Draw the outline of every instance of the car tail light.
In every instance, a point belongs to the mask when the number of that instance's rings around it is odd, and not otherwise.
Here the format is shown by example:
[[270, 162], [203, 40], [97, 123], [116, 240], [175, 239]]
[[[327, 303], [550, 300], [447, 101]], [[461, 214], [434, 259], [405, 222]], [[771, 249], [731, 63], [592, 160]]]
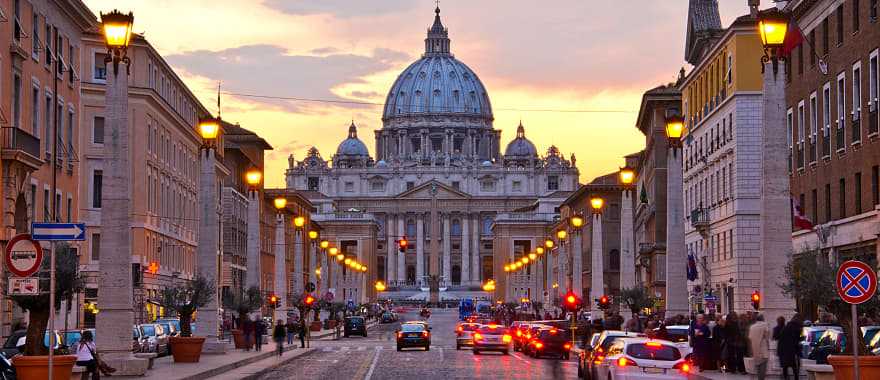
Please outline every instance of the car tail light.
[[538, 341], [534, 341], [533, 343], [536, 349], [540, 349], [544, 346], [542, 342]]
[[653, 341], [645, 343], [647, 344], [645, 345], [652, 348], [658, 348], [662, 347], [662, 344], [658, 342], [654, 342]]
[[599, 355], [594, 358], [594, 364], [596, 364], [597, 365], [602, 363], [603, 362], [605, 357], [601, 355]]
[[564, 348], [567, 350], [571, 348], [571, 344], [567, 343], [565, 345], [564, 343]]
[[518, 330], [516, 332], [517, 337], [521, 337], [522, 336], [522, 332]]
[[691, 364], [686, 361], [682, 361], [681, 363], [675, 365], [673, 368], [680, 370], [683, 373], [687, 374], [691, 373], [693, 369], [691, 365]]
[[637, 365], [634, 361], [629, 359], [625, 357], [621, 357], [617, 360], [617, 364], [619, 367], [632, 366], [637, 366]]
[[474, 333], [473, 338], [475, 340], [482, 340], [483, 338], [483, 336], [479, 333]]
[[505, 343], [510, 343], [512, 340], [512, 336], [510, 335], [505, 334], [504, 336], [503, 334], [502, 341]]
[[529, 333], [526, 334], [526, 339], [531, 339], [531, 334]]
[[551, 329], [550, 332], [551, 334], [555, 334], [559, 331], [556, 329]]
[[402, 338], [403, 337], [403, 333], [402, 332], [398, 332], [397, 335], [398, 338]]
[[463, 332], [464, 330], [462, 326], [458, 326], [457, 331], [459, 332]]

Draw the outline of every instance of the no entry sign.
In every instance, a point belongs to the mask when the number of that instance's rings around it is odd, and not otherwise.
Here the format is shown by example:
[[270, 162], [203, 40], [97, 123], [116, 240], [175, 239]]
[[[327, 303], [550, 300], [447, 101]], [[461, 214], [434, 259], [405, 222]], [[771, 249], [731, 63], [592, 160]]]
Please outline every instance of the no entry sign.
[[852, 304], [860, 304], [868, 300], [875, 295], [877, 288], [877, 280], [875, 271], [868, 265], [863, 262], [851, 260], [843, 263], [838, 270], [836, 283], [838, 289], [838, 293], [843, 301]]
[[17, 276], [22, 277], [29, 277], [38, 271], [43, 259], [43, 254], [41, 246], [36, 242], [30, 238], [29, 234], [20, 234], [11, 239], [6, 247], [5, 254], [5, 263], [8, 270]]

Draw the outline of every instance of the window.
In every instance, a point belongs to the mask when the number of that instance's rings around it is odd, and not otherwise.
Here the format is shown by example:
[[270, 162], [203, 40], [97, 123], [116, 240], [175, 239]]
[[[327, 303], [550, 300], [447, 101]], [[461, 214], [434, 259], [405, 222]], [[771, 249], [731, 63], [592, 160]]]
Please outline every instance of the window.
[[412, 220], [411, 219], [406, 222], [406, 236], [408, 236], [412, 238], [417, 236], [417, 228], [416, 223]]
[[840, 73], [837, 79], [837, 125], [836, 148], [839, 152], [845, 149], [845, 126], [846, 120], [843, 116], [846, 114], [845, 101], [845, 73]]
[[859, 15], [860, 17], [859, 9], [860, 7], [859, 0], [852, 0], [851, 5], [852, 11], [852, 15], [853, 33], [858, 32], [860, 28], [860, 24]]
[[823, 157], [830, 157], [830, 139], [831, 105], [831, 90], [830, 83], [826, 83], [823, 87], [822, 109], [823, 109], [822, 115], [823, 119], [823, 136], [822, 147]]
[[21, 107], [22, 87], [21, 78], [20, 74], [16, 72], [13, 78], [13, 88], [12, 121], [13, 127], [17, 128], [21, 128]]
[[861, 203], [862, 180], [861, 173], [855, 173], [854, 184], [854, 190], [855, 214], [859, 214], [862, 212]]
[[798, 105], [798, 116], [797, 114], [798, 132], [797, 158], [798, 168], [804, 168], [804, 150], [806, 130], [806, 122], [804, 102], [800, 101]]
[[43, 201], [44, 216], [43, 219], [44, 222], [48, 222], [51, 221], [50, 210], [50, 193], [48, 188], [44, 188]]
[[32, 21], [32, 57], [34, 60], [38, 60], [38, 55], [37, 53], [40, 48], [39, 31], [39, 17], [36, 12], [33, 12]]
[[376, 192], [380, 192], [384, 191], [384, 182], [380, 181], [376, 180], [378, 181], [372, 181], [370, 184], [371, 187], [371, 191]]
[[809, 113], [810, 111], [809, 124], [809, 133], [810, 153], [809, 151], [810, 162], [817, 162], [817, 151], [816, 144], [817, 140], [818, 110], [817, 95], [815, 92], [811, 94], [810, 98]]
[[40, 96], [40, 92], [39, 87], [34, 87], [32, 90], [32, 132], [35, 137], [39, 138], [40, 134], [39, 114]]
[[30, 202], [29, 207], [29, 213], [28, 217], [30, 222], [35, 221], [36, 217], [36, 207], [37, 185], [33, 183], [30, 186], [30, 190], [29, 197], [28, 201]]
[[73, 111], [69, 109], [68, 114], [67, 132], [68, 138], [68, 158], [71, 164], [75, 160], [74, 153], [75, 155], [74, 148], [75, 144], [74, 143], [76, 134], [75, 133], [75, 119]]
[[804, 67], [804, 57], [803, 52], [805, 47], [803, 44], [798, 47], [797, 48], [798, 72], [799, 75], [803, 75]]
[[47, 152], [47, 156], [51, 151], [52, 143], [51, 145], [52, 137], [52, 112], [53, 108], [52, 103], [52, 96], [47, 94], [45, 101], [45, 106], [44, 110], [45, 114], [44, 122], [45, 120], [44, 139], [45, 151]]
[[520, 192], [522, 189], [522, 185], [521, 181], [513, 181], [512, 184], [512, 190], [515, 192]]
[[815, 29], [814, 29], [810, 31], [809, 36], [809, 42], [810, 52], [809, 57], [810, 65], [811, 67], [815, 67], [816, 62], [816, 58], [815, 58], [818, 53], [816, 52]]
[[492, 217], [486, 217], [483, 219], [482, 228], [482, 234], [485, 235], [491, 235], [491, 229], [493, 221]]
[[870, 19], [873, 22], [877, 20], [878, 10], [878, 0], [871, 0], [870, 7], [869, 11]]
[[450, 234], [453, 236], [461, 236], [462, 232], [462, 228], [461, 221], [458, 219], [453, 219], [451, 223]]
[[50, 42], [52, 37], [52, 28], [48, 21], [48, 17], [44, 18], [45, 29], [44, 42], [45, 60], [44, 64], [48, 67], [52, 62], [52, 51]]
[[837, 42], [838, 46], [843, 45], [844, 33], [844, 28], [843, 24], [844, 20], [843, 9], [843, 4], [841, 3], [838, 7], [836, 11], [836, 18], [837, 38]]
[[319, 189], [319, 178], [317, 177], [308, 177], [308, 182], [307, 187], [308, 185], [308, 190], [313, 191], [318, 191]]
[[728, 54], [727, 59], [727, 65], [726, 69], [727, 69], [726, 77], [727, 83], [728, 85], [732, 84], [732, 74], [733, 58], [732, 54]]
[[612, 249], [609, 253], [609, 269], [613, 271], [616, 270], [620, 270], [620, 254], [619, 250], [615, 249]]
[[495, 181], [492, 179], [481, 180], [481, 191], [495, 191]]
[[457, 190], [460, 190], [460, 182], [458, 181], [453, 181], [452, 183], [452, 187]]
[[793, 113], [791, 109], [787, 109], [786, 123], [788, 142], [788, 165], [789, 173], [791, 173], [793, 168], [792, 160], [793, 152]]
[[876, 165], [872, 167], [871, 192], [872, 190], [872, 205], [880, 204], [880, 168]]
[[559, 190], [559, 177], [557, 176], [548, 176], [548, 191], [552, 191]]
[[71, 222], [72, 218], [72, 205], [73, 201], [72, 198], [67, 198], [66, 210], [66, 214], [67, 216], [66, 220], [68, 223]]
[[825, 185], [825, 221], [831, 221], [832, 219], [831, 196], [831, 187], [830, 183]]
[[93, 233], [91, 240], [91, 260], [98, 261], [100, 257], [100, 246], [101, 238], [100, 240], [101, 235], [98, 233]]
[[817, 189], [812, 189], [811, 194], [811, 221], [814, 223], [818, 223], [818, 198]]
[[406, 189], [409, 190], [414, 188], [414, 182], [409, 181], [407, 182], [406, 183]]
[[851, 108], [852, 120], [852, 142], [856, 143], [860, 141], [861, 133], [860, 129], [861, 119], [861, 72], [860, 61], [853, 66], [852, 93], [852, 104]]
[[102, 178], [103, 174], [102, 170], [95, 170], [93, 174], [92, 193], [92, 208], [101, 208], [102, 200]]
[[870, 54], [869, 67], [869, 84], [868, 109], [869, 113], [868, 124], [869, 122], [868, 129], [869, 134], [876, 134], [878, 131], [878, 123], [877, 112], [880, 100], [878, 97], [878, 92], [880, 92], [880, 77], [877, 76], [880, 74], [880, 64], [878, 54], [880, 50], [875, 50]]
[[839, 219], [842, 219], [846, 217], [846, 181], [844, 177], [839, 180]]
[[98, 144], [104, 144], [104, 135], [105, 121], [104, 117], [96, 116], [93, 120], [93, 143]]
[[96, 53], [94, 56], [94, 79], [99, 80], [106, 80], [107, 66], [105, 60], [107, 56], [106, 54]]
[[345, 182], [344, 185], [344, 191], [347, 192], [353, 192], [354, 190], [354, 183], [352, 182]]
[[827, 16], [822, 22], [822, 40], [823, 56], [827, 56], [829, 49], [829, 22]]

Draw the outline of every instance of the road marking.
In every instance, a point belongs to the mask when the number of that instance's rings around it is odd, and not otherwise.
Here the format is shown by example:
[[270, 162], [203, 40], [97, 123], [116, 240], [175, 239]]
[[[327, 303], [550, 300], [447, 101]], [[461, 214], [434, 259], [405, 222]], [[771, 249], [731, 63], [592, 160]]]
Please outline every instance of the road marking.
[[444, 359], [444, 351], [442, 347], [439, 347], [438, 350], [440, 354], [440, 362], [442, 363]]
[[375, 354], [371, 364], [366, 375], [365, 374], [364, 380], [370, 380], [373, 373], [377, 364], [379, 356], [381, 352], [381, 347], [377, 347], [375, 351]]
[[357, 351], [362, 351], [366, 350], [367, 347], [365, 346], [361, 346], [357, 348]]

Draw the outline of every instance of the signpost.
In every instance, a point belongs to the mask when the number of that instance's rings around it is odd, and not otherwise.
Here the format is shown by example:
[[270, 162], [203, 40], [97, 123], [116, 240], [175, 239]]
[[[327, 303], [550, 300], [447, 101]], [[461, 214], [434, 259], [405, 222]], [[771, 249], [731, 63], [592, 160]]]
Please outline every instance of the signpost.
[[84, 241], [86, 228], [84, 223], [32, 223], [32, 232], [33, 240], [44, 241]]
[[854, 364], [854, 379], [859, 380], [859, 358], [857, 306], [873, 297], [876, 293], [877, 287], [877, 281], [876, 274], [872, 268], [863, 262], [851, 260], [843, 263], [838, 270], [836, 278], [836, 282], [838, 293], [843, 301], [851, 304], [852, 324], [852, 333]]
[[9, 277], [9, 295], [39, 295], [39, 279], [29, 277], [25, 278], [19, 277]]
[[8, 242], [5, 252], [5, 263], [8, 270], [15, 275], [21, 277], [29, 277], [38, 271], [43, 259], [42, 247], [27, 234], [19, 234], [14, 237]]

